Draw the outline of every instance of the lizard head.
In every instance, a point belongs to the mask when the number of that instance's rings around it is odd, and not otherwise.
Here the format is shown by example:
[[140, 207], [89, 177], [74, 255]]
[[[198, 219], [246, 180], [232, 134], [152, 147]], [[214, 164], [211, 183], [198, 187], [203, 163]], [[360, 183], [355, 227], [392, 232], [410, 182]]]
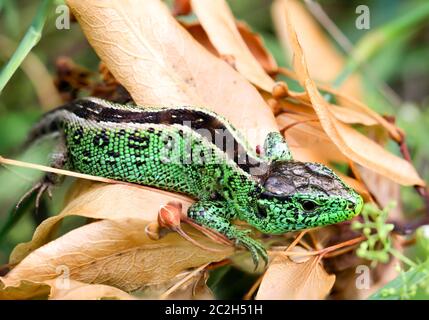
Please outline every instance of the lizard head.
[[348, 220], [360, 213], [363, 203], [361, 196], [343, 182], [332, 170], [321, 164], [290, 161], [274, 161], [268, 173], [262, 181], [263, 189], [257, 200], [258, 214], [251, 222], [255, 227], [266, 233], [277, 234], [331, 224]]

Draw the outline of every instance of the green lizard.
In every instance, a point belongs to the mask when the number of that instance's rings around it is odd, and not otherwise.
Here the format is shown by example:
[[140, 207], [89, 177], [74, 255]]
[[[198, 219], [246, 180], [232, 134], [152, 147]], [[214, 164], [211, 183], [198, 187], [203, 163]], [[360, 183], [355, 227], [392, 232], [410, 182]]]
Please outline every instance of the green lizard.
[[[188, 195], [198, 200], [188, 209], [188, 216], [201, 225], [217, 231], [250, 250], [254, 263], [258, 264], [260, 255], [267, 262], [267, 253], [262, 244], [249, 236], [249, 230], [239, 229], [230, 222], [234, 219], [243, 220], [262, 232], [268, 234], [277, 234], [336, 223], [350, 219], [360, 212], [363, 204], [362, 198], [327, 167], [320, 164], [294, 161], [287, 145], [280, 133], [275, 132], [268, 134], [262, 151], [252, 150], [238, 131], [222, 117], [208, 110], [190, 107], [143, 107], [115, 104], [96, 98], [88, 98], [75, 101], [48, 112], [33, 129], [29, 137], [30, 142], [51, 134], [58, 136], [63, 152], [52, 164], [56, 167], [62, 167], [84, 173], [155, 187]], [[47, 188], [45, 183], [40, 190]]]

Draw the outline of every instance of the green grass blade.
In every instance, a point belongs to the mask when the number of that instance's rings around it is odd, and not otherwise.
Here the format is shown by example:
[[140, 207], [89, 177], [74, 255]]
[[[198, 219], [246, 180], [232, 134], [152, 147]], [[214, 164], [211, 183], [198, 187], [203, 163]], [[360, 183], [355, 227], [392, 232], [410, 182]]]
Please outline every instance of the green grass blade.
[[410, 268], [408, 271], [402, 273], [396, 278], [390, 282], [385, 286], [369, 297], [370, 300], [411, 300], [429, 299], [429, 259], [427, 261], [415, 267]]
[[357, 43], [344, 68], [334, 81], [333, 86], [337, 88], [343, 84], [346, 79], [352, 74], [365, 62], [375, 55], [388, 43], [404, 34], [408, 34], [413, 31], [417, 30], [417, 26], [422, 25], [429, 19], [429, 3], [425, 3], [405, 13], [395, 20], [384, 25], [375, 30], [368, 33]]
[[18, 47], [10, 59], [2, 69], [0, 72], [0, 94], [5, 86], [9, 80], [13, 75], [27, 55], [32, 49], [39, 41], [41, 37], [42, 31], [48, 15], [49, 9], [53, 1], [54, 0], [43, 0], [37, 11], [32, 23], [21, 41], [18, 46]]
[[18, 209], [15, 208], [15, 206], [9, 210], [8, 217], [6, 221], [0, 228], [0, 243], [8, 233], [16, 224], [30, 208], [35, 206], [34, 205], [36, 200], [37, 192], [33, 192], [30, 196], [23, 200], [23, 201]]

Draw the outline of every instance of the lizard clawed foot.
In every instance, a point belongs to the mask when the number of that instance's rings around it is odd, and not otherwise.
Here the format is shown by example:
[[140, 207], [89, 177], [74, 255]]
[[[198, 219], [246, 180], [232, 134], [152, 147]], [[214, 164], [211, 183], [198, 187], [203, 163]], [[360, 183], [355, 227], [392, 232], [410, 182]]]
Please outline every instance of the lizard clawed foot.
[[263, 259], [265, 266], [268, 265], [268, 255], [266, 250], [262, 244], [258, 241], [248, 236], [249, 230], [241, 230], [239, 235], [236, 238], [236, 244], [244, 247], [250, 251], [252, 258], [253, 261], [255, 265], [255, 270], [259, 267], [260, 257]]
[[47, 191], [49, 198], [52, 198], [52, 191], [53, 183], [47, 176], [37, 183], [32, 187], [22, 196], [18, 202], [15, 207], [16, 211], [21, 205], [24, 201], [33, 195], [33, 193], [37, 192], [35, 203], [35, 205], [36, 211], [39, 207], [40, 201], [43, 194]]

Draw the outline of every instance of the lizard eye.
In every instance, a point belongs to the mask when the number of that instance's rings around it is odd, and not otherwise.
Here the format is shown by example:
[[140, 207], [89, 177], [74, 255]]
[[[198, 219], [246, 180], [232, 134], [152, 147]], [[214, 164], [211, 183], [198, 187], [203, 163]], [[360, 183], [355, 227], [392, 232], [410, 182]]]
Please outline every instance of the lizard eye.
[[306, 211], [310, 211], [314, 210], [317, 206], [317, 204], [313, 201], [309, 200], [305, 200], [301, 203], [303, 208]]

